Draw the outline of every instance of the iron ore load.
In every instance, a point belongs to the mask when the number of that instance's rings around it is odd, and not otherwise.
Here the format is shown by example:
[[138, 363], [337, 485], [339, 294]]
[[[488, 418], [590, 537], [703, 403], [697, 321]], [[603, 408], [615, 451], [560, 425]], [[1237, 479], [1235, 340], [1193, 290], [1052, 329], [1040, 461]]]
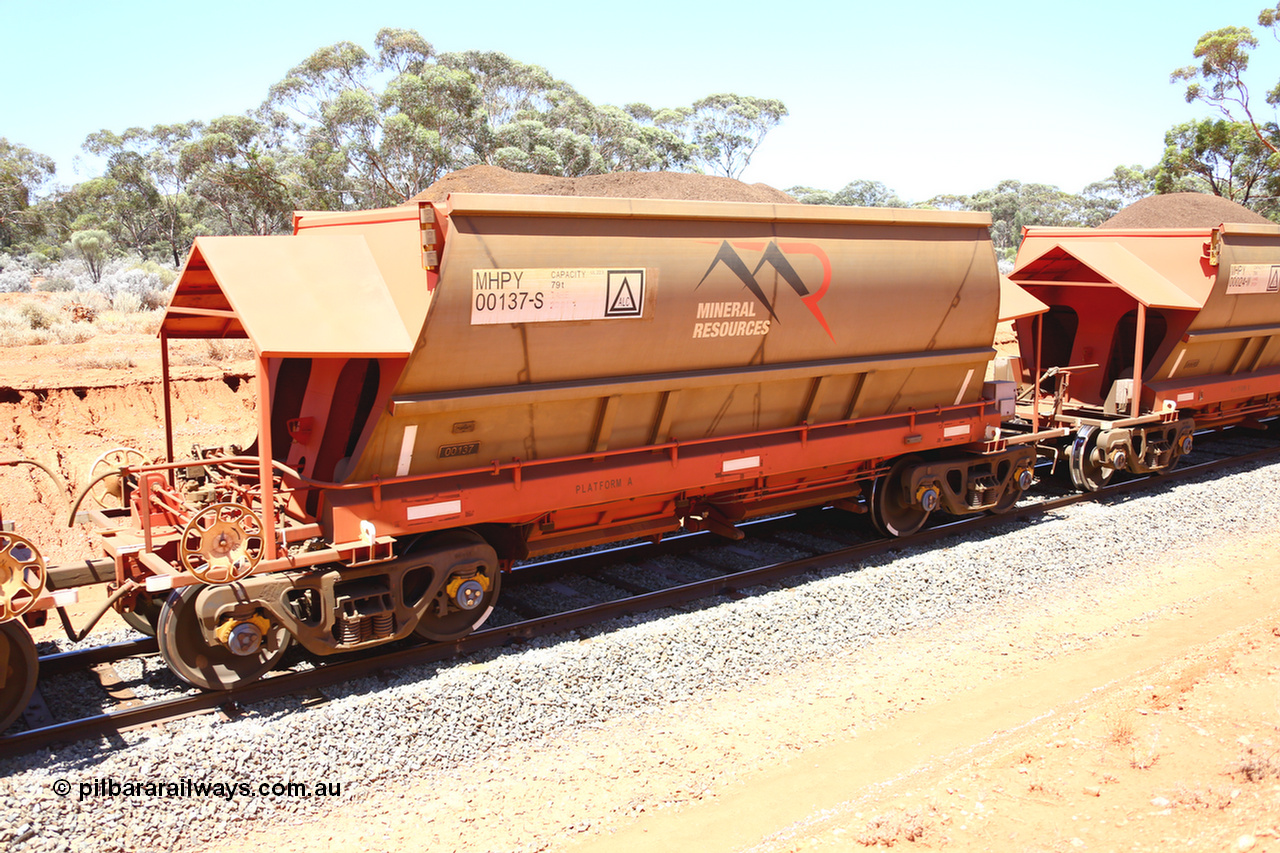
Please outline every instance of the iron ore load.
[[[1037, 434], [1003, 428], [1013, 413], [1013, 383], [984, 382], [1002, 299], [986, 214], [739, 203], [454, 194], [445, 200], [356, 213], [298, 213], [292, 237], [199, 237], [191, 251], [160, 329], [165, 400], [169, 400], [168, 344], [176, 338], [248, 338], [257, 356], [257, 441], [247, 448], [197, 448], [193, 459], [175, 455], [170, 424], [161, 461], [122, 460], [85, 486], [119, 496], [120, 507], [88, 511], [105, 543], [105, 557], [67, 568], [54, 567], [6, 623], [11, 672], [35, 673], [36, 659], [26, 629], [83, 585], [109, 584], [110, 601], [135, 627], [156, 633], [162, 656], [180, 679], [205, 689], [226, 689], [261, 677], [295, 641], [317, 656], [359, 649], [414, 635], [442, 643], [459, 639], [480, 625], [495, 606], [503, 573], [527, 557], [614, 541], [699, 529], [738, 539], [742, 519], [814, 505], [865, 513], [886, 535], [912, 534], [937, 510], [955, 514], [1007, 510], [1033, 482]], [[12, 679], [3, 688], [2, 724], [13, 721], [30, 691]]]
[[1226, 222], [1215, 227], [1128, 229], [1027, 229], [1010, 278], [1048, 305], [1047, 313], [1017, 321], [1027, 399], [1036, 399], [1023, 413], [1049, 428], [1066, 428], [1065, 450], [1072, 479], [1080, 489], [1097, 490], [1118, 472], [1157, 473], [1171, 469], [1191, 449], [1194, 429], [1257, 423], [1280, 412], [1280, 226]]

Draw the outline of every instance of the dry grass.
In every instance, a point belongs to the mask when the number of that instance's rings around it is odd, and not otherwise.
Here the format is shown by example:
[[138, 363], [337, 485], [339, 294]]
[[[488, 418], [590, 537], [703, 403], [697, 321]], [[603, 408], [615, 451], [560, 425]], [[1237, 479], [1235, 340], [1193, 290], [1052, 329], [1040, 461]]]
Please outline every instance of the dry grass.
[[891, 847], [900, 842], [920, 842], [928, 835], [932, 834], [933, 830], [921, 809], [899, 810], [877, 816], [868, 821], [864, 829], [854, 839], [858, 844], [868, 847]]
[[1232, 804], [1232, 797], [1229, 792], [1217, 791], [1210, 787], [1179, 785], [1173, 795], [1169, 798], [1172, 803], [1180, 807], [1195, 809], [1209, 809], [1224, 810]]
[[137, 366], [136, 362], [128, 356], [122, 353], [109, 353], [76, 360], [71, 366], [75, 369], [79, 370], [90, 369], [130, 369]]
[[66, 344], [81, 343], [95, 337], [99, 332], [91, 323], [85, 322], [56, 323], [50, 330], [56, 342], [60, 344]]
[[1136, 741], [1136, 736], [1131, 719], [1125, 717], [1111, 718], [1106, 735], [1106, 743], [1113, 746], [1124, 747], [1131, 745]]
[[138, 313], [128, 313], [116, 310], [105, 310], [98, 315], [95, 324], [103, 334], [142, 334], [153, 335], [158, 331], [163, 317], [163, 311], [157, 310]]
[[183, 365], [197, 365], [218, 364], [252, 359], [254, 355], [252, 346], [247, 340], [202, 339], [204, 340], [180, 340], [172, 342], [171, 356], [173, 363]]
[[1130, 768], [1144, 770], [1152, 769], [1163, 755], [1156, 750], [1160, 740], [1160, 731], [1158, 727], [1151, 734], [1149, 743], [1145, 751], [1140, 752], [1139, 745], [1135, 742], [1133, 746], [1130, 761]]
[[1234, 768], [1229, 771], [1232, 776], [1241, 776], [1249, 782], [1257, 782], [1272, 778], [1280, 778], [1280, 758], [1275, 751], [1265, 754], [1259, 752], [1251, 746], [1246, 748], [1245, 753], [1239, 760]]
[[0, 346], [27, 346], [81, 343], [100, 334], [155, 334], [163, 316], [162, 310], [131, 313], [110, 309], [107, 300], [101, 294], [73, 291], [66, 293], [57, 293], [46, 299], [31, 298], [20, 302], [0, 305]]

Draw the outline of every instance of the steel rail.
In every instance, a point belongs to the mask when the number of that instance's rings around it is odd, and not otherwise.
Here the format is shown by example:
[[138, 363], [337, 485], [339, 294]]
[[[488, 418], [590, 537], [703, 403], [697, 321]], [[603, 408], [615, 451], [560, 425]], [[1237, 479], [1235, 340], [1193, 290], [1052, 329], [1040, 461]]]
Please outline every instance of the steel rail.
[[1163, 475], [1142, 477], [1108, 485], [1105, 489], [1050, 498], [997, 515], [976, 515], [925, 529], [908, 538], [874, 540], [799, 559], [780, 562], [662, 589], [479, 631], [453, 643], [400, 647], [380, 654], [326, 662], [310, 670], [272, 675], [230, 690], [169, 699], [0, 737], [0, 755], [21, 755], [54, 745], [96, 737], [118, 737], [122, 732], [221, 708], [234, 712], [237, 706], [366, 678], [373, 673], [436, 662], [512, 643], [597, 624], [606, 620], [684, 604], [717, 595], [728, 594], [819, 569], [830, 567], [1038, 516], [1080, 502], [1102, 500], [1150, 488], [1156, 483], [1175, 481], [1280, 455], [1280, 445], [1178, 468]]
[[158, 643], [154, 637], [141, 637], [136, 639], [82, 649], [77, 649], [40, 656], [38, 660], [40, 676], [64, 674], [103, 663], [113, 663], [127, 658], [158, 653]]

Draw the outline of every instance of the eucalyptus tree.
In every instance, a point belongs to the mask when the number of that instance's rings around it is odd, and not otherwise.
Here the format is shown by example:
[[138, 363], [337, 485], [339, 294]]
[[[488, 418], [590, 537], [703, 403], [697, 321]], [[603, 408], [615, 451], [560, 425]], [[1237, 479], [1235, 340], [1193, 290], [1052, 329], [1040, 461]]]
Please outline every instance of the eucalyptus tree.
[[144, 253], [158, 246], [176, 264], [180, 263], [193, 237], [198, 204], [188, 193], [189, 176], [181, 167], [182, 150], [203, 134], [204, 124], [195, 120], [181, 123], [130, 128], [119, 134], [105, 129], [90, 135], [82, 146], [87, 152], [106, 158], [108, 167], [104, 176], [111, 184], [100, 188], [104, 201], [116, 210], [116, 238]]
[[98, 229], [79, 230], [71, 234], [69, 244], [74, 254], [81, 260], [94, 283], [100, 282], [104, 271], [106, 262], [110, 256], [114, 243], [106, 231]]
[[497, 147], [490, 158], [492, 164], [513, 171], [573, 177], [606, 172], [603, 159], [589, 137], [564, 127], [549, 127], [537, 117], [516, 119], [497, 129], [494, 136]]
[[694, 102], [689, 121], [692, 140], [697, 149], [699, 161], [713, 172], [736, 179], [747, 166], [769, 130], [778, 125], [788, 112], [782, 101], [721, 92]]
[[970, 195], [941, 195], [931, 198], [926, 204], [937, 209], [987, 211], [992, 217], [991, 237], [996, 249], [1010, 249], [1019, 245], [1023, 227], [1034, 225], [1047, 226], [1082, 226], [1088, 223], [1088, 206], [1081, 196], [1063, 191], [1056, 186], [1034, 183], [1025, 183], [1012, 179], [999, 182], [996, 186]]
[[1093, 227], [1101, 224], [1127, 206], [1156, 193], [1156, 176], [1159, 168], [1145, 169], [1139, 165], [1124, 166], [1120, 164], [1107, 178], [1093, 182], [1086, 186], [1081, 194], [1082, 204], [1082, 225]]
[[[1241, 26], [1230, 26], [1202, 34], [1192, 52], [1199, 63], [1176, 69], [1171, 75], [1171, 82], [1186, 82], [1185, 99], [1189, 103], [1198, 101], [1214, 107], [1229, 123], [1243, 122], [1250, 128], [1263, 146], [1273, 153], [1280, 151], [1277, 147], [1277, 127], [1274, 108], [1280, 103], [1280, 82], [1268, 91], [1263, 100], [1272, 107], [1270, 119], [1260, 112], [1256, 101], [1251, 94], [1247, 77], [1251, 51], [1258, 47], [1259, 41], [1250, 28]], [[1280, 39], [1280, 5], [1262, 10], [1257, 22]]]
[[0, 137], [0, 247], [7, 247], [32, 234], [36, 230], [38, 223], [32, 208], [36, 196], [44, 185], [53, 178], [56, 171], [55, 161], [50, 157]]
[[206, 232], [261, 235], [287, 233], [291, 230], [294, 200], [289, 181], [290, 152], [273, 133], [269, 125], [249, 115], [224, 116], [209, 122], [198, 139], [183, 147], [180, 162], [183, 173], [189, 175], [191, 193], [208, 207], [200, 229]]
[[1276, 208], [1275, 197], [1280, 189], [1280, 175], [1275, 162], [1280, 156], [1273, 153], [1249, 123], [1207, 119], [1190, 121], [1176, 125], [1165, 134], [1166, 148], [1155, 177], [1156, 189], [1162, 193], [1187, 188], [1187, 178], [1192, 181], [1191, 188], [1209, 192], [1252, 208], [1265, 215]]
[[480, 135], [475, 126], [483, 121], [481, 92], [469, 74], [436, 62], [434, 48], [413, 30], [383, 29], [375, 37], [376, 57], [352, 42], [342, 42], [317, 50], [270, 90], [268, 105], [275, 110], [291, 110], [297, 118], [293, 127], [303, 151], [320, 155], [327, 164], [340, 155], [345, 162], [343, 182], [333, 181], [334, 169], [324, 167], [309, 174], [312, 178], [323, 177], [324, 192], [340, 194], [345, 206], [367, 207], [394, 204], [419, 193], [443, 174], [469, 160], [471, 140]]
[[[631, 103], [621, 109], [635, 122], [634, 127], [627, 126], [628, 144], [632, 138], [639, 142], [631, 162], [639, 162], [643, 157], [652, 164], [644, 168], [665, 171], [686, 171], [692, 168], [698, 153], [697, 148], [688, 138], [691, 108], [685, 107], [656, 109], [642, 103]], [[603, 121], [610, 121], [613, 107], [604, 107], [601, 111], [609, 111], [603, 117]], [[601, 150], [606, 160], [612, 162], [608, 150]], [[625, 166], [620, 162], [619, 169], [632, 168], [640, 170], [639, 166]]]
[[858, 179], [848, 183], [840, 190], [834, 192], [811, 187], [799, 186], [790, 188], [786, 191], [801, 203], [814, 204], [843, 205], [867, 207], [908, 207], [908, 203], [902, 200], [896, 193], [881, 182], [864, 179]]

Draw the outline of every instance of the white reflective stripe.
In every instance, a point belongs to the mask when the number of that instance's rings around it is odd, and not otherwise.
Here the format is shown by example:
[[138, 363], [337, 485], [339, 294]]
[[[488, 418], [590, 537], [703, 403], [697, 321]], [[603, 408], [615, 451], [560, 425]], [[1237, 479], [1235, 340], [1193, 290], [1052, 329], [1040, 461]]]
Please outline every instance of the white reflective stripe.
[[410, 424], [405, 427], [399, 457], [396, 476], [403, 477], [409, 474], [414, 445], [416, 441], [417, 424]]
[[406, 516], [408, 520], [418, 520], [457, 514], [461, 514], [461, 500], [455, 500], [407, 507]]
[[944, 437], [951, 437], [970, 434], [971, 430], [971, 424], [961, 424], [963, 425], [952, 426], [944, 428]]
[[965, 393], [974, 373], [974, 369], [970, 368], [967, 373], [955, 401], [954, 405], [960, 405]]
[[760, 467], [760, 456], [752, 456], [722, 461], [722, 473], [726, 473]]
[[1195, 392], [1186, 392], [1182, 393], [1179, 393], [1176, 398], [1178, 402], [1182, 402], [1194, 400], [1195, 396]]
[[60, 590], [52, 592], [52, 596], [55, 606], [60, 607], [78, 603], [78, 590], [70, 589], [72, 590]]
[[1169, 378], [1173, 378], [1173, 377], [1181, 363], [1186, 352], [1186, 348], [1182, 348], [1179, 352], [1174, 364], [1169, 373]]
[[173, 589], [174, 583], [174, 576], [170, 575], [154, 575], [148, 577], [145, 583], [145, 587], [148, 592], [155, 592]]

